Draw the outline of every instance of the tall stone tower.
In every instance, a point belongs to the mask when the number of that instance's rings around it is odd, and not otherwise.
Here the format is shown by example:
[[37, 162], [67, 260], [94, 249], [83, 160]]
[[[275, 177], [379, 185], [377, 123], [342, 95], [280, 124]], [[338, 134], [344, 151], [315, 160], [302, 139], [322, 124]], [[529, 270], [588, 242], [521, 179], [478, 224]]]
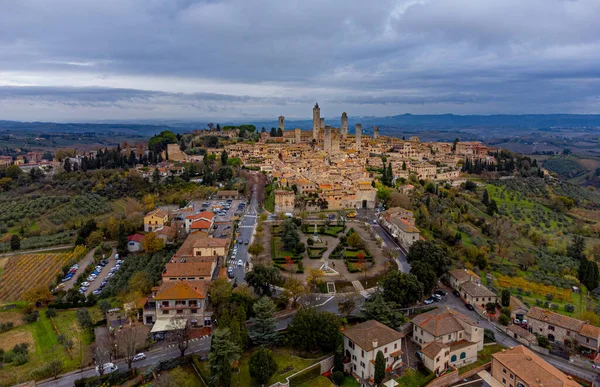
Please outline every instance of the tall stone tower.
[[320, 114], [320, 109], [318, 103], [316, 103], [313, 109], [313, 139], [318, 140], [318, 138], [320, 127], [320, 121], [321, 123]]
[[325, 126], [324, 122], [324, 118], [320, 118], [320, 130], [324, 130]]
[[357, 123], [356, 126], [356, 132], [355, 136], [356, 142], [356, 150], [359, 151], [361, 150], [361, 145], [362, 129], [362, 125]]
[[298, 144], [301, 142], [301, 129], [297, 127], [297, 128], [294, 129], [295, 135], [295, 143]]
[[280, 129], [283, 133], [284, 129], [284, 116], [279, 116], [278, 119], [278, 129]]
[[340, 139], [341, 135], [339, 129], [332, 129], [332, 136], [331, 147], [332, 153], [339, 152], [340, 150]]
[[341, 127], [340, 125], [341, 133], [343, 138], [346, 138], [348, 133], [348, 120], [347, 113], [345, 112], [343, 112], [341, 118]]
[[374, 139], [376, 139], [380, 137], [380, 130], [379, 126], [374, 126], [373, 140]]
[[329, 154], [331, 154], [332, 149], [332, 137], [331, 139], [332, 133], [331, 127], [330, 125], [326, 125], [324, 129], [324, 151], [328, 153]]

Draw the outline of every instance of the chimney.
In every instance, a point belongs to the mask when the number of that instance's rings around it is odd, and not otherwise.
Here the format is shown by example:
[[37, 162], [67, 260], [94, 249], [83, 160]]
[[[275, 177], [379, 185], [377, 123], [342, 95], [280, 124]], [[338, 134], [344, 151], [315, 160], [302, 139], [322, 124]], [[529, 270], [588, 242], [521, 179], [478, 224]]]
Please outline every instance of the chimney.
[[373, 348], [377, 348], [378, 344], [378, 341], [375, 337], [372, 342]]

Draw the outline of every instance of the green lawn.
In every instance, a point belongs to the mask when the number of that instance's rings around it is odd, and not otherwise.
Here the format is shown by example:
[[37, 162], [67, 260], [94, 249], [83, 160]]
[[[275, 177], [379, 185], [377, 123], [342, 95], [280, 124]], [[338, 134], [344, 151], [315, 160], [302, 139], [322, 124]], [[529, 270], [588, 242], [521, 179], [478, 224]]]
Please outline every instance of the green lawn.
[[344, 256], [349, 257], [357, 257], [359, 253], [362, 253], [365, 259], [368, 260], [373, 258], [369, 256], [365, 250], [361, 249], [360, 249], [356, 251], [352, 251], [346, 250], [344, 252]]
[[323, 376], [320, 376], [316, 378], [304, 383], [301, 384], [297, 387], [334, 387], [335, 385], [327, 378]]
[[459, 369], [459, 375], [470, 370], [478, 367], [491, 361], [492, 355], [497, 352], [501, 351], [501, 350], [507, 348], [498, 344], [493, 344], [495, 345], [486, 346], [477, 354], [479, 359], [475, 362], [465, 366]]
[[342, 385], [344, 387], [359, 387], [361, 386], [359, 382], [355, 379], [353, 377], [347, 376], [346, 376]]
[[404, 373], [404, 375], [396, 380], [401, 386], [406, 387], [420, 387], [424, 386], [436, 378], [434, 374], [425, 370], [419, 370], [407, 369]]
[[[278, 371], [274, 374], [266, 385], [270, 385], [279, 382], [284, 382], [286, 378], [316, 363], [321, 358], [309, 359], [304, 359], [296, 356], [295, 351], [289, 348], [274, 348], [273, 352], [275, 360], [278, 366]], [[256, 349], [256, 347], [243, 353], [240, 359], [239, 372], [232, 374], [232, 385], [249, 386], [254, 385], [249, 373], [249, 360], [251, 355]], [[209, 365], [207, 361], [202, 361], [202, 374], [206, 376], [210, 375]], [[279, 373], [284, 370], [288, 370], [285, 373]]]

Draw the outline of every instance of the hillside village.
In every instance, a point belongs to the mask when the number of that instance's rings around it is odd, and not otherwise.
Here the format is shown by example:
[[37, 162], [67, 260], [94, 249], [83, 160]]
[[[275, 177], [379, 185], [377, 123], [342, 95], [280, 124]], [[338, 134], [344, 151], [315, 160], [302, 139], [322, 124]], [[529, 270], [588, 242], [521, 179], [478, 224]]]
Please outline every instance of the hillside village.
[[[360, 123], [350, 135], [346, 112], [341, 115], [339, 128], [324, 125], [318, 104], [313, 106], [313, 130], [285, 129], [285, 117], [279, 117], [278, 128], [258, 130], [250, 126], [211, 128], [181, 135], [162, 132], [143, 146], [128, 145], [92, 152], [63, 152], [64, 157], [45, 161], [33, 154], [21, 159], [6, 159], [7, 192], [25, 192], [25, 186], [45, 187], [49, 195], [79, 187], [91, 190], [81, 201], [56, 201], [66, 214], [58, 217], [52, 205], [39, 211], [70, 224], [70, 229], [50, 224], [78, 247], [60, 247], [70, 252], [46, 258], [34, 252], [21, 257], [18, 244], [40, 237], [33, 228], [48, 223], [32, 214], [29, 223], [4, 227], [14, 256], [3, 261], [1, 295], [5, 315], [14, 320], [0, 336], [0, 341], [15, 343], [15, 337], [28, 337], [23, 364], [8, 360], [0, 374], [8, 379], [14, 370], [27, 370], [32, 379], [42, 380], [52, 376], [51, 359], [32, 346], [40, 346], [35, 332], [50, 327], [52, 338], [67, 335], [80, 346], [81, 357], [75, 358], [72, 344], [49, 343], [45, 350], [59, 353], [60, 371], [87, 367], [84, 383], [124, 382], [135, 377], [151, 381], [152, 373], [136, 374], [133, 355], [146, 350], [137, 367], [193, 367], [201, 379], [224, 378], [220, 385], [299, 385], [303, 384], [452, 386], [469, 378], [475, 385], [514, 386], [591, 384], [595, 378], [600, 347], [598, 308], [598, 224], [592, 217], [600, 206], [598, 192], [568, 185], [552, 177], [530, 157], [490, 148], [478, 142], [421, 142], [415, 137], [404, 139], [389, 137], [376, 126], [373, 137], [362, 136]], [[31, 269], [44, 260], [45, 268], [36, 283], [21, 287], [26, 256]], [[258, 357], [275, 365], [260, 375], [251, 364]], [[107, 363], [119, 365], [119, 372], [93, 371]], [[21, 347], [3, 346], [10, 359], [23, 351]], [[156, 360], [155, 350], [165, 351], [176, 361]], [[77, 203], [92, 201], [95, 207], [79, 212]], [[215, 363], [216, 351], [230, 354]], [[120, 348], [104, 357], [106, 348]], [[79, 182], [88, 177], [90, 186]]]

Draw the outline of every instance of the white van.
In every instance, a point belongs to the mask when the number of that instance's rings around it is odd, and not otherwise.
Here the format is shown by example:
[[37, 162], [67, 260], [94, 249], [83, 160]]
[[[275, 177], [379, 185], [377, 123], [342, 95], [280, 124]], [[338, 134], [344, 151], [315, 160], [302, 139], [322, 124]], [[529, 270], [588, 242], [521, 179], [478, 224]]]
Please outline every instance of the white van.
[[[108, 374], [117, 371], [118, 369], [117, 365], [116, 365], [113, 363], [107, 363], [103, 365], [103, 374]], [[96, 366], [96, 372], [100, 377], [99, 367], [100, 366]]]

